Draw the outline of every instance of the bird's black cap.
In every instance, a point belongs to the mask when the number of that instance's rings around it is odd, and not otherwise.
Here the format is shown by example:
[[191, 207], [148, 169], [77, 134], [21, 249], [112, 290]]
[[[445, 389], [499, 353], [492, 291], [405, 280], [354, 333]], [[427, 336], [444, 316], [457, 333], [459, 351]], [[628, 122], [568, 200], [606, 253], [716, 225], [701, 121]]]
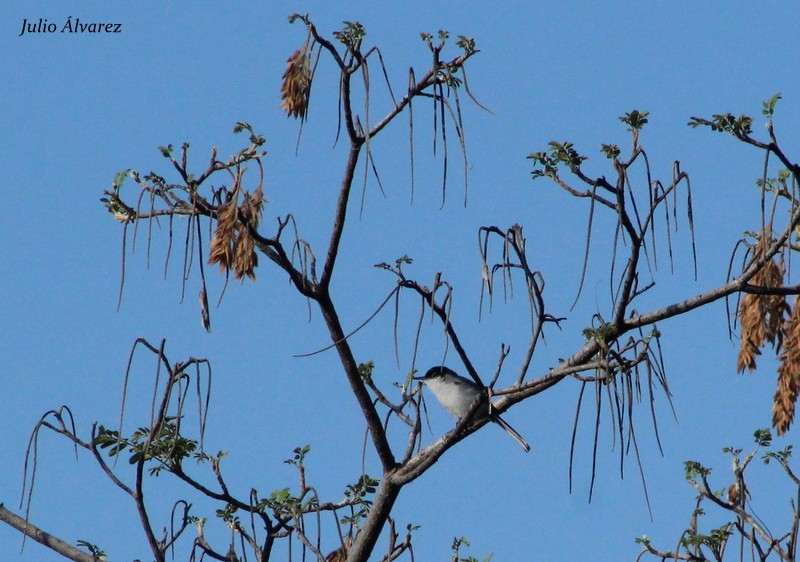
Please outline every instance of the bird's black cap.
[[438, 377], [445, 374], [457, 375], [454, 371], [449, 368], [445, 366], [434, 366], [428, 370], [424, 376], [420, 377], [414, 377], [414, 380], [422, 380], [420, 381], [429, 380]]

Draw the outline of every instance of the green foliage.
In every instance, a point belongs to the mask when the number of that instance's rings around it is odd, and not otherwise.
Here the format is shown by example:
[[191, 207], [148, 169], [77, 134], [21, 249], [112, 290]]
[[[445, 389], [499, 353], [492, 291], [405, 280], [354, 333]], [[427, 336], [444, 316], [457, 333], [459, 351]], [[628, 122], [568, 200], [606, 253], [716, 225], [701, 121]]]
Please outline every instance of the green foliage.
[[783, 167], [782, 169], [778, 170], [776, 178], [760, 178], [756, 180], [757, 187], [761, 190], [772, 193], [785, 195], [791, 193], [791, 188], [788, 183], [788, 181], [792, 175], [791, 171]]
[[[531, 172], [534, 179], [541, 177], [554, 179], [558, 177], [559, 167], [563, 165], [572, 172], [578, 172], [583, 161], [589, 158], [578, 153], [571, 142], [567, 141], [560, 142], [551, 141], [547, 150], [529, 154], [527, 158], [533, 161], [534, 170]], [[648, 122], [649, 111], [632, 110], [618, 119], [627, 126], [627, 130], [633, 134], [635, 140], [639, 132]], [[601, 144], [600, 151], [607, 158], [613, 160], [618, 159], [621, 153], [619, 146], [615, 144]]]
[[227, 504], [224, 508], [216, 510], [216, 516], [222, 519], [225, 523], [229, 525], [238, 524], [239, 518], [234, 514], [239, 510], [236, 506], [231, 504]]
[[372, 500], [365, 497], [374, 494], [380, 482], [379, 479], [373, 478], [364, 473], [355, 484], [347, 485], [345, 492], [345, 496], [348, 501], [353, 507], [353, 511], [351, 515], [341, 519], [341, 523], [357, 525], [363, 519], [367, 516], [372, 505]]
[[732, 453], [733, 456], [736, 457], [742, 452], [742, 448], [725, 447], [721, 450], [725, 453]]
[[405, 264], [413, 264], [413, 259], [407, 255], [405, 255], [395, 260], [394, 266], [384, 262], [380, 263], [374, 265], [374, 267], [390, 271], [402, 277], [402, 266]]
[[757, 445], [761, 447], [769, 447], [772, 441], [772, 437], [771, 430], [767, 428], [763, 428], [755, 431], [754, 434], [754, 438]]
[[601, 144], [601, 152], [605, 157], [613, 160], [619, 157], [621, 152], [619, 148], [616, 144]]
[[490, 562], [493, 557], [493, 553], [491, 553], [485, 557], [484, 557], [482, 561], [473, 556], [463, 557], [459, 557], [461, 546], [470, 546], [470, 542], [467, 537], [454, 537], [451, 547], [453, 554], [452, 561], [465, 562]]
[[751, 134], [753, 118], [747, 115], [741, 115], [737, 117], [730, 113], [716, 114], [712, 115], [712, 120], [708, 120], [692, 117], [688, 125], [693, 128], [700, 126], [708, 126], [712, 131], [729, 133], [739, 138], [747, 137]]
[[[791, 533], [780, 536], [775, 536], [752, 510], [752, 501], [744, 501], [757, 493], [748, 487], [745, 473], [759, 448], [772, 446], [772, 433], [769, 428], [755, 430], [753, 434], [756, 448], [740, 460], [743, 449], [729, 446], [722, 449], [723, 453], [732, 455], [733, 483], [713, 492], [708, 478], [712, 470], [695, 461], [685, 461], [686, 478], [698, 493], [688, 526], [681, 535], [679, 546], [675, 552], [665, 552], [652, 547], [650, 539], [645, 536], [635, 540], [649, 553], [662, 559], [705, 560], [723, 560], [728, 540], [735, 534], [753, 543], [754, 551], [769, 554], [772, 550], [782, 560], [789, 560], [793, 547]], [[721, 509], [736, 520], [727, 522], [704, 533], [699, 532], [699, 518], [707, 514], [704, 507], [710, 506], [716, 510]], [[786, 474], [796, 485], [800, 485], [800, 480], [788, 464], [792, 449], [790, 445], [781, 451], [767, 451], [762, 458], [765, 464], [769, 464], [773, 459], [777, 461]], [[792, 505], [796, 517], [796, 507]]]
[[369, 362], [359, 364], [358, 369], [359, 374], [362, 379], [363, 380], [368, 383], [372, 381], [372, 374], [374, 370], [374, 361], [367, 361]]
[[485, 557], [481, 560], [473, 556], [464, 557], [459, 559], [460, 562], [490, 562], [493, 557], [493, 553], [490, 553]]
[[633, 132], [640, 131], [648, 121], [649, 111], [644, 111], [634, 110], [619, 117], [620, 121], [628, 126], [627, 130]]
[[153, 460], [158, 461], [158, 465], [150, 468], [150, 474], [156, 476], [165, 468], [179, 465], [183, 459], [193, 454], [197, 448], [198, 441], [180, 436], [178, 419], [174, 417], [167, 417], [156, 434], [151, 436], [151, 428], [141, 427], [134, 431], [129, 438], [121, 437], [118, 431], [99, 426], [97, 433], [94, 440], [94, 444], [101, 449], [108, 449], [108, 455], [113, 457], [127, 449], [131, 454], [128, 460], [130, 464], [135, 464], [141, 461], [147, 462]]
[[131, 220], [135, 218], [136, 214], [134, 210], [129, 208], [123, 204], [120, 198], [120, 191], [128, 177], [132, 175], [130, 168], [116, 173], [113, 181], [111, 190], [103, 191], [108, 197], [101, 197], [100, 200], [111, 214], [119, 220]]
[[721, 559], [723, 551], [729, 537], [733, 534], [734, 522], [728, 522], [717, 528], [710, 531], [710, 534], [696, 533], [685, 535], [681, 541], [682, 546], [695, 548], [704, 546], [710, 549], [714, 554], [716, 559]]
[[[250, 148], [263, 146], [266, 142], [264, 137], [255, 133], [251, 125], [246, 122], [237, 122], [233, 130], [234, 135], [245, 131], [249, 133], [249, 140], [252, 146]], [[243, 149], [236, 154], [238, 154], [250, 149]], [[186, 143], [184, 147], [188, 148], [188, 143]]]
[[710, 469], [705, 467], [696, 461], [685, 461], [685, 477], [687, 481], [695, 481], [698, 476], [702, 477], [706, 477], [713, 471]]
[[777, 93], [768, 100], [762, 102], [762, 114], [767, 117], [771, 121], [774, 114], [775, 107], [777, 103], [782, 97], [781, 93]]
[[461, 537], [454, 537], [451, 547], [454, 552], [457, 552], [461, 545], [470, 546], [470, 542], [468, 538], [463, 536]]
[[558, 162], [565, 164], [571, 169], [578, 168], [583, 161], [588, 158], [579, 154], [574, 148], [572, 143], [568, 142], [559, 143], [555, 142], [550, 142], [552, 157]]
[[125, 181], [129, 176], [131, 171], [130, 169], [126, 169], [116, 173], [113, 181], [112, 186], [115, 190], [119, 190], [123, 185]]
[[294, 455], [291, 459], [287, 459], [283, 462], [286, 464], [291, 464], [297, 466], [302, 466], [304, 461], [305, 457], [311, 449], [311, 445], [306, 445], [302, 447], [298, 447], [293, 450]]
[[789, 445], [781, 451], [771, 451], [766, 453], [762, 458], [764, 464], [768, 464], [773, 458], [779, 462], [784, 465], [788, 462], [792, 455], [793, 446]]
[[618, 329], [613, 323], [605, 323], [597, 328], [584, 328], [582, 334], [586, 341], [596, 340], [600, 344], [602, 348], [607, 349], [608, 345], [607, 342], [612, 341], [615, 336], [616, 336]]
[[[456, 89], [460, 87], [463, 83], [462, 79], [457, 77], [455, 73], [461, 68], [461, 64], [440, 64], [436, 75], [436, 79], [439, 84], [446, 84], [449, 88]], [[438, 62], [440, 52], [442, 51], [450, 37], [449, 31], [439, 29], [437, 33], [438, 44], [434, 44], [434, 34], [426, 32], [420, 33], [420, 36], [434, 55]], [[475, 48], [475, 42], [474, 38], [467, 36], [459, 35], [455, 45], [463, 50], [465, 55], [471, 55], [477, 52]]]
[[119, 431], [108, 429], [101, 425], [100, 425], [94, 440], [94, 445], [102, 449], [109, 449], [108, 454], [113, 457], [129, 446], [129, 441], [119, 437]]
[[[437, 36], [440, 42], [439, 49], [443, 46], [449, 38], [449, 31], [439, 29], [437, 33]], [[423, 32], [419, 35], [425, 43], [432, 49], [434, 49], [433, 44], [433, 36], [431, 33]]]
[[[352, 485], [348, 485], [345, 491], [345, 495], [347, 498], [360, 499], [369, 494], [374, 494], [379, 483], [379, 479], [372, 478], [365, 474], [360, 476], [358, 481]], [[366, 504], [371, 502], [365, 500]]]
[[[528, 155], [527, 158], [533, 160], [534, 164], [534, 169], [531, 173], [534, 179], [540, 177], [556, 178], [558, 174], [558, 168], [557, 163], [547, 152], [536, 152]], [[537, 169], [538, 165], [541, 169]]]
[[250, 146], [238, 150], [231, 158], [231, 163], [241, 163], [256, 157], [264, 156], [267, 152], [257, 150], [267, 143], [264, 136], [256, 134], [250, 124], [246, 122], [237, 122], [233, 130], [233, 134], [238, 134], [246, 131], [249, 135]]
[[356, 21], [344, 21], [345, 26], [342, 30], [334, 32], [333, 34], [336, 39], [347, 47], [352, 50], [358, 50], [364, 37], [366, 36], [366, 31], [362, 24]]
[[551, 141], [549, 144], [549, 149], [545, 152], [536, 152], [528, 155], [527, 158], [533, 160], [534, 166], [532, 173], [533, 178], [543, 177], [556, 178], [558, 175], [558, 169], [560, 165], [564, 165], [571, 170], [577, 170], [583, 161], [589, 158], [579, 154], [574, 148], [573, 144], [568, 141], [561, 142]]
[[76, 544], [80, 547], [86, 548], [89, 552], [96, 560], [101, 561], [107, 561], [107, 554], [98, 546], [87, 541], [83, 540], [78, 540]]
[[472, 54], [476, 52], [476, 47], [475, 38], [466, 36], [459, 35], [457, 40], [455, 44], [465, 52], [465, 54]]
[[194, 455], [196, 460], [198, 464], [209, 461], [213, 463], [216, 466], [218, 466], [220, 461], [225, 458], [230, 454], [226, 451], [219, 451], [216, 455], [212, 456], [203, 452], [200, 452]]
[[285, 488], [273, 491], [267, 499], [261, 501], [258, 506], [261, 510], [265, 507], [271, 509], [276, 517], [283, 520], [287, 520], [297, 518], [301, 515], [302, 504], [300, 498], [292, 494], [289, 488]]

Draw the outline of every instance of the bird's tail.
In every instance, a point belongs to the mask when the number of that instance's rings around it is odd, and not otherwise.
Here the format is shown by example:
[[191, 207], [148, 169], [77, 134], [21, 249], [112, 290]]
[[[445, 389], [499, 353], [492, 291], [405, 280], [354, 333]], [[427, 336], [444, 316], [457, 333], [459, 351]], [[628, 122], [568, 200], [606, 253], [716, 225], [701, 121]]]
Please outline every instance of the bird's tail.
[[511, 426], [497, 414], [494, 414], [490, 416], [492, 420], [503, 428], [508, 434], [512, 436], [519, 445], [523, 448], [525, 452], [530, 452], [530, 446], [515, 429]]

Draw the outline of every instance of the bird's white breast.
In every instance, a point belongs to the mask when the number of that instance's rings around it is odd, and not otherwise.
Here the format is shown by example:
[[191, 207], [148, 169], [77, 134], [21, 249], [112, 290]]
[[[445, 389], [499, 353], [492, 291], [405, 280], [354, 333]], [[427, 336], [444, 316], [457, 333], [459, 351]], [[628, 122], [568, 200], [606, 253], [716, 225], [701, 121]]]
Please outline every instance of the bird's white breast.
[[457, 379], [447, 382], [437, 379], [432, 379], [425, 382], [436, 397], [443, 407], [455, 417], [459, 419], [463, 417], [476, 398], [479, 392], [477, 388], [467, 383]]

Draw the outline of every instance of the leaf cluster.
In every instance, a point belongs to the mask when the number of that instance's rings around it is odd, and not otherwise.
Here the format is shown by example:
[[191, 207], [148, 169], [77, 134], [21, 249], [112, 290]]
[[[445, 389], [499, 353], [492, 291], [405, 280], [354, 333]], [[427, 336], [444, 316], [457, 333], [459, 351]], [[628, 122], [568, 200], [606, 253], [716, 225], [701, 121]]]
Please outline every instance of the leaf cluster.
[[356, 21], [344, 21], [344, 27], [340, 30], [334, 32], [333, 34], [335, 38], [349, 49], [354, 50], [358, 50], [364, 38], [367, 34], [366, 30], [360, 22]]
[[360, 476], [356, 483], [347, 485], [344, 494], [347, 501], [354, 508], [350, 515], [342, 518], [340, 522], [343, 524], [351, 524], [357, 526], [361, 520], [367, 517], [373, 504], [372, 500], [368, 497], [375, 494], [377, 487], [380, 483], [380, 479], [369, 477], [371, 476], [365, 474]]
[[752, 129], [753, 119], [751, 116], [743, 114], [737, 117], [730, 113], [725, 113], [721, 114], [714, 114], [710, 120], [692, 117], [688, 125], [693, 128], [701, 126], [705, 126], [716, 132], [727, 132], [739, 138], [750, 136]]
[[[152, 435], [151, 428], [141, 427], [134, 431], [130, 437], [121, 437], [119, 431], [110, 429], [102, 425], [98, 427], [94, 442], [95, 446], [101, 449], [106, 449], [109, 456], [114, 457], [127, 449], [131, 454], [127, 459], [130, 464], [137, 464], [142, 458], [145, 462], [155, 460], [159, 465], [150, 468], [150, 474], [157, 476], [163, 469], [178, 465], [185, 459], [195, 454], [198, 447], [198, 441], [181, 436], [177, 417], [167, 417], [156, 433]], [[202, 457], [195, 455], [198, 460]]]
[[548, 151], [535, 152], [528, 155], [527, 158], [533, 161], [534, 170], [531, 172], [534, 179], [541, 177], [547, 177], [552, 179], [558, 176], [559, 166], [563, 165], [572, 171], [578, 171], [581, 165], [588, 157], [579, 154], [572, 143], [568, 141], [559, 142], [555, 141], [550, 141]]
[[[685, 475], [688, 482], [698, 493], [688, 526], [683, 532], [674, 551], [662, 551], [655, 548], [647, 536], [635, 539], [643, 548], [638, 560], [647, 553], [662, 559], [703, 561], [712, 560], [720, 562], [725, 559], [726, 550], [732, 537], [738, 536], [749, 544], [748, 548], [763, 562], [774, 557], [786, 562], [795, 560], [794, 551], [800, 525], [800, 506], [792, 504], [793, 515], [789, 531], [781, 535], [773, 534], [753, 510], [751, 494], [758, 495], [747, 486], [748, 467], [759, 451], [772, 446], [772, 433], [770, 429], [760, 429], [754, 432], [755, 449], [742, 458], [743, 449], [730, 446], [722, 448], [722, 452], [731, 456], [733, 484], [718, 491], [713, 491], [710, 483], [711, 469], [696, 461], [685, 461]], [[776, 459], [784, 472], [800, 491], [800, 481], [788, 463], [792, 448], [791, 444], [780, 451], [765, 451], [761, 458], [765, 465]], [[700, 519], [707, 515], [706, 506], [710, 506], [734, 518], [708, 531], [700, 531]]]

